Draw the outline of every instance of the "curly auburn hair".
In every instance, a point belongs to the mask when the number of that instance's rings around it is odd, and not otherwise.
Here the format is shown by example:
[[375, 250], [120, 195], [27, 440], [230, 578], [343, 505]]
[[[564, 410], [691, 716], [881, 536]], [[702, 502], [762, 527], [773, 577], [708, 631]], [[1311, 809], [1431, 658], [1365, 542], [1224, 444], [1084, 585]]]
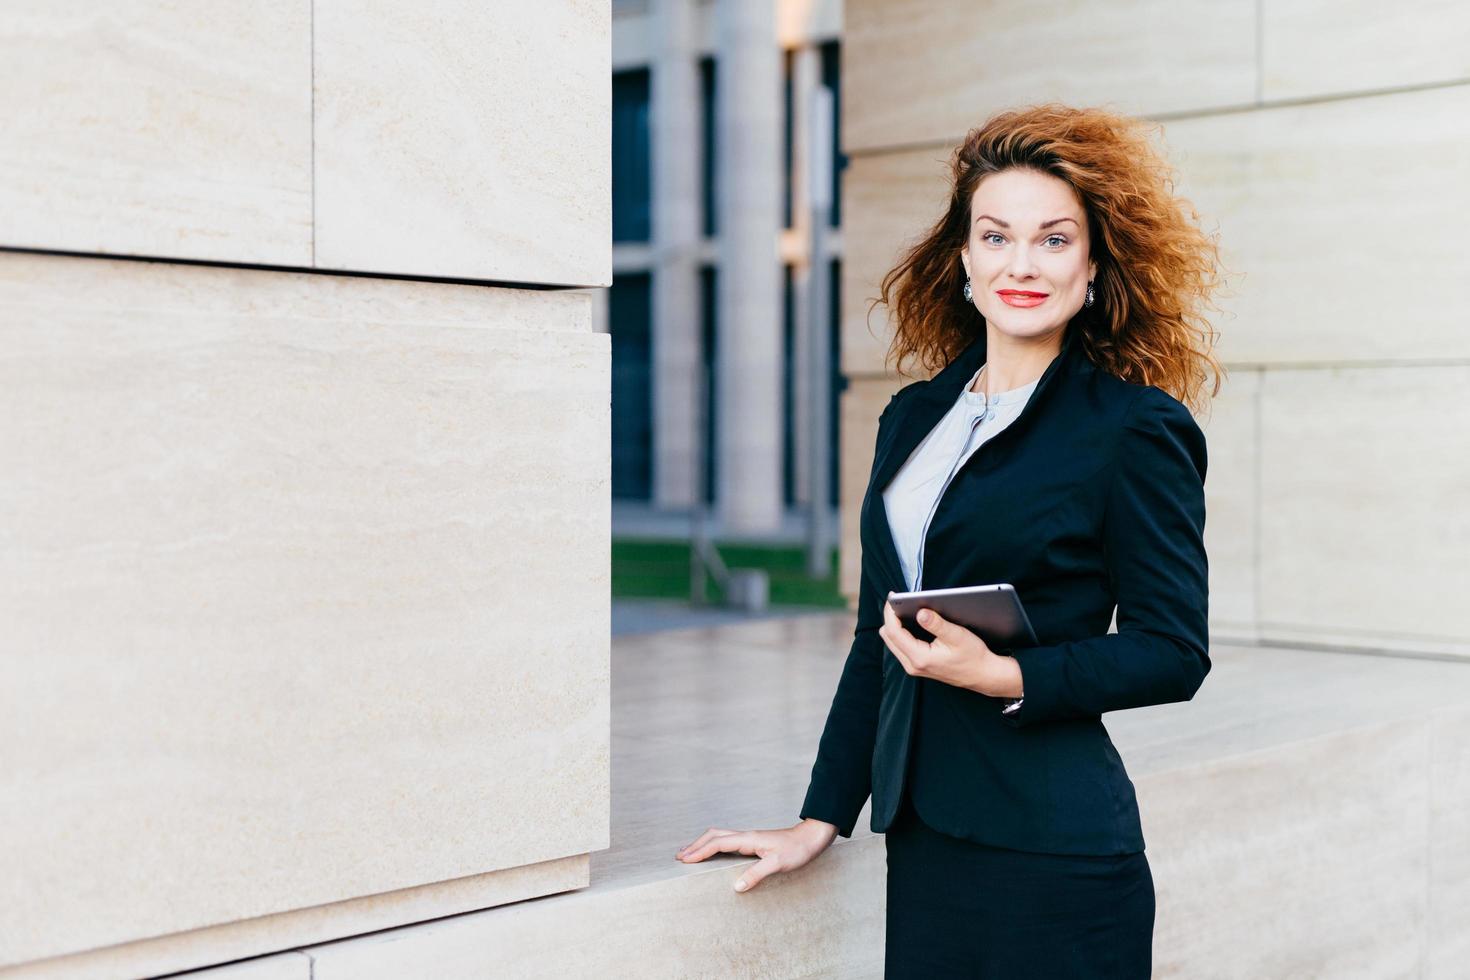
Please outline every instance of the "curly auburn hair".
[[916, 357], [928, 370], [940, 369], [986, 329], [984, 317], [961, 293], [965, 273], [959, 257], [970, 230], [970, 205], [975, 188], [986, 176], [1015, 168], [1027, 168], [1058, 177], [1073, 187], [1087, 216], [1092, 259], [1097, 263], [1094, 306], [1082, 308], [1069, 324], [1087, 357], [1099, 368], [1130, 381], [1158, 386], [1197, 412], [1204, 404], [1203, 388], [1214, 379], [1208, 396], [1218, 393], [1223, 368], [1212, 352], [1216, 333], [1202, 313], [1220, 282], [1218, 245], [1195, 225], [1199, 217], [1186, 200], [1174, 196], [1172, 169], [1150, 142], [1151, 123], [1105, 110], [1050, 103], [1000, 112], [969, 133], [951, 155], [952, 193], [945, 213], [882, 279], [878, 300], [892, 309], [897, 327], [885, 361]]

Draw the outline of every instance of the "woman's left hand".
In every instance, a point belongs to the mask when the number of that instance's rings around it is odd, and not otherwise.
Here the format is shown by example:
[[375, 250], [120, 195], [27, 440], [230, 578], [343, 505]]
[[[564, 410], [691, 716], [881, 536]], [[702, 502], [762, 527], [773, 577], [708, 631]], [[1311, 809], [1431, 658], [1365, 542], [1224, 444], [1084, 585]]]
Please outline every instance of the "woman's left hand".
[[948, 621], [932, 609], [920, 610], [919, 624], [936, 637], [932, 642], [921, 641], [904, 627], [889, 602], [884, 603], [884, 624], [878, 632], [908, 675], [927, 678], [992, 696], [1005, 696], [1003, 688], [1019, 679], [1019, 668], [1012, 658], [994, 653], [978, 635], [962, 625]]

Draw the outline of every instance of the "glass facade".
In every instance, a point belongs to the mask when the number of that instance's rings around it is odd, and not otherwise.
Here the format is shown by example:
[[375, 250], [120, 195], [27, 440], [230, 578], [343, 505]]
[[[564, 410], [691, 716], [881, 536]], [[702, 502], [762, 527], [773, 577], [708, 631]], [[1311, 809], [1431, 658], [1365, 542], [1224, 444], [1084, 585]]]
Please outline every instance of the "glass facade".
[[[652, 271], [616, 273], [609, 295], [609, 329], [612, 336], [613, 382], [613, 496], [646, 501], [652, 497], [654, 457]], [[642, 67], [614, 72], [612, 144], [613, 240], [625, 243], [649, 243], [652, 237], [652, 128], [650, 122], [650, 68]], [[699, 268], [699, 361], [705, 376], [703, 465], [706, 504], [715, 506], [718, 482], [717, 297], [718, 268], [707, 263]], [[773, 379], [781, 385], [782, 495], [786, 506], [796, 505], [795, 473], [804, 462], [797, 458], [795, 422], [797, 350], [795, 272], [790, 263], [782, 263], [782, 364], [773, 365]], [[706, 239], [718, 236], [719, 172], [716, 147], [718, 66], [715, 57], [705, 54], [698, 59], [701, 229]], [[782, 222], [785, 229], [795, 226], [795, 64], [799, 50], [782, 49]], [[838, 407], [847, 380], [840, 374], [840, 262], [834, 260], [826, 271], [831, 281], [831, 366], [829, 447], [830, 504], [838, 503]], [[840, 182], [846, 159], [840, 152], [840, 43], [832, 39], [817, 46], [820, 82], [832, 89], [837, 115], [831, 154], [834, 161], [832, 225], [840, 225]]]

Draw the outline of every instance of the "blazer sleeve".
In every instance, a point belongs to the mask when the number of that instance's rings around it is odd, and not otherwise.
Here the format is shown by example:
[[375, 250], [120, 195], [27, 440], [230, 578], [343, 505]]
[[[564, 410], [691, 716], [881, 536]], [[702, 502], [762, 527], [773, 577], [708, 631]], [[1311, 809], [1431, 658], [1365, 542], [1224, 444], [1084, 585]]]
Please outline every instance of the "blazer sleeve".
[[[807, 791], [798, 818], [816, 818], [836, 825], [839, 835], [850, 838], [859, 815], [871, 792], [871, 770], [882, 690], [882, 666], [883, 642], [877, 631], [883, 624], [882, 602], [870, 570], [869, 556], [863, 555], [856, 628], [820, 740]], [[880, 415], [878, 429], [880, 443], [884, 424], [898, 398], [897, 394]]]
[[1120, 438], [1105, 509], [1103, 537], [1107, 573], [1117, 604], [1117, 633], [1012, 651], [1021, 668], [1023, 699], [1018, 709], [1001, 717], [1013, 727], [1094, 716], [1113, 710], [1191, 700], [1211, 667], [1208, 649], [1208, 564], [1203, 539], [1205, 515], [1204, 491], [1207, 457], [1205, 437], [1187, 408], [1164, 390], [1148, 386], [1129, 408]]

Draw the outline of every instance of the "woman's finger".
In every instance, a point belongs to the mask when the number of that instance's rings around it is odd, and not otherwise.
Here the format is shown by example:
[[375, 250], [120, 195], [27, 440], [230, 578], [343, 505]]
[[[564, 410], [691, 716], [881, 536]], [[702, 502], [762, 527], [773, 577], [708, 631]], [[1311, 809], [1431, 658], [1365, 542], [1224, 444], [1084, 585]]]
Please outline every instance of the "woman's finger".
[[[962, 641], [955, 631], [965, 635], [971, 635], [964, 627], [947, 622], [937, 613], [931, 610], [925, 609], [919, 612], [920, 627], [930, 632], [932, 639], [926, 642], [914, 637], [913, 646], [916, 651], [910, 657], [916, 664], [926, 660], [928, 655], [937, 651], [939, 655], [955, 650]], [[922, 646], [922, 653], [916, 652]], [[928, 621], [922, 621], [926, 616]]]
[[979, 640], [979, 636], [963, 625], [946, 619], [936, 611], [924, 610], [930, 618], [921, 625], [943, 643], [954, 649], [961, 649]]
[[885, 604], [885, 624], [878, 630], [888, 648], [897, 658], [903, 666], [906, 672], [913, 676], [917, 670], [917, 659], [927, 652], [929, 645], [919, 640], [905, 629], [890, 604]]
[[896, 645], [896, 630], [903, 628], [891, 604], [885, 603], [884, 610], [884, 623], [879, 629], [880, 635], [891, 645]]
[[747, 854], [755, 854], [750, 833], [728, 833], [710, 838], [701, 845], [684, 854], [683, 860], [696, 862], [701, 861], [715, 853], [734, 851]]
[[718, 828], [709, 828], [694, 840], [684, 846], [678, 853], [681, 855], [691, 850], [695, 847], [703, 843], [716, 834], [727, 832]]
[[906, 654], [912, 652], [912, 648], [923, 642], [909, 632], [890, 604], [885, 604], [885, 627], [895, 643], [903, 647]]
[[764, 855], [757, 863], [746, 870], [735, 883], [734, 888], [737, 892], [749, 891], [758, 885], [764, 878], [773, 873], [781, 870], [780, 863], [773, 850]]
[[710, 828], [694, 841], [687, 845], [676, 854], [676, 858], [680, 858], [684, 857], [690, 853], [697, 847], [701, 846], [715, 836], [732, 833], [732, 831], [722, 828]]

